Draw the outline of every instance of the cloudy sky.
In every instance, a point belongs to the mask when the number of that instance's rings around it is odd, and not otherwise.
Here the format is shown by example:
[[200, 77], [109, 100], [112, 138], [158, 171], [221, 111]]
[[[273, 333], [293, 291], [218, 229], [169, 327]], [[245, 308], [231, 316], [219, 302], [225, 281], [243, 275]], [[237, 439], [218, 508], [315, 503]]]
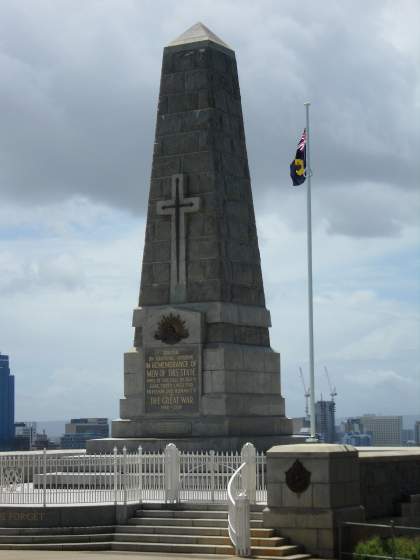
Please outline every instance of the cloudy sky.
[[291, 189], [288, 167], [304, 124], [304, 101], [312, 101], [314, 307], [317, 396], [329, 394], [323, 368], [326, 364], [337, 387], [337, 414], [341, 416], [364, 413], [420, 414], [420, 326], [419, 59], [419, 4], [415, 1], [311, 1], [159, 0], [0, 0], [0, 351], [9, 354], [16, 379], [17, 419], [63, 419], [73, 416], [118, 416], [118, 400], [122, 395], [122, 354], [132, 345], [131, 312], [137, 301], [161, 61], [163, 47], [199, 19], [236, 50], [267, 300], [272, 316], [271, 345], [282, 354], [282, 388], [289, 416], [303, 415], [304, 401], [297, 367], [308, 373], [306, 274], [306, 210], [304, 189]]

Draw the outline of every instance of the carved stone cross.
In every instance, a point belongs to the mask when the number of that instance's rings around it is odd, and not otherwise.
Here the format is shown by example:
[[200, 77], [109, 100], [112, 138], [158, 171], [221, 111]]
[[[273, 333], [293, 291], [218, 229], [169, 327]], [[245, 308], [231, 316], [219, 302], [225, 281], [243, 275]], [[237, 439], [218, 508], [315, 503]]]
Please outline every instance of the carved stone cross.
[[184, 197], [184, 183], [185, 175], [181, 174], [172, 175], [172, 199], [170, 200], [157, 202], [157, 215], [171, 215], [171, 268], [170, 301], [173, 303], [180, 303], [185, 301], [186, 297], [186, 247], [185, 224], [185, 214], [199, 211], [200, 201], [199, 197]]

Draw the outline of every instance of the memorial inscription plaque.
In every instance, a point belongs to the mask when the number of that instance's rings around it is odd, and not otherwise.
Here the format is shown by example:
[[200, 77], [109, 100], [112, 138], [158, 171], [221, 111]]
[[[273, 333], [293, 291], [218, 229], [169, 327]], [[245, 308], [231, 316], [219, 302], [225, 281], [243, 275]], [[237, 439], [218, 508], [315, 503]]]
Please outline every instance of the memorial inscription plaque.
[[146, 350], [145, 355], [145, 408], [147, 413], [199, 413], [199, 349], [194, 346], [181, 346], [176, 348], [151, 348]]

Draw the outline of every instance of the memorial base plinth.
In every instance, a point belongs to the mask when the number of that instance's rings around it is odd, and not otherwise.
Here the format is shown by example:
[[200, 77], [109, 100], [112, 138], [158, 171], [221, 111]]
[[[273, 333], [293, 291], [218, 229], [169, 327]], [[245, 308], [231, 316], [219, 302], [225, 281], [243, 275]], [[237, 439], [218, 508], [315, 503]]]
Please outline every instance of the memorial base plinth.
[[248, 442], [252, 442], [258, 451], [265, 451], [274, 445], [279, 445], [299, 443], [303, 440], [300, 436], [259, 435], [259, 436], [198, 437], [180, 438], [114, 438], [94, 439], [87, 441], [87, 454], [101, 453], [111, 453], [115, 447], [121, 452], [124, 447], [131, 452], [136, 451], [140, 445], [144, 452], [154, 452], [163, 451], [168, 443], [174, 443], [179, 450], [184, 451], [208, 451], [213, 450], [217, 452], [226, 451], [240, 451], [243, 445]]

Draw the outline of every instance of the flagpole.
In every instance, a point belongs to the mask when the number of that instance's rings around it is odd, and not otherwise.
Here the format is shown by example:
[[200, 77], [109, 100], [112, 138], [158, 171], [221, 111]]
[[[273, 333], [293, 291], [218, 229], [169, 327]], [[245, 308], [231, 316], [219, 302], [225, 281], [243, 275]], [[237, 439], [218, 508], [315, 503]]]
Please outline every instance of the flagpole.
[[307, 246], [308, 268], [308, 300], [309, 346], [310, 382], [310, 436], [306, 442], [317, 442], [316, 433], [315, 408], [314, 354], [313, 323], [313, 300], [312, 277], [312, 230], [311, 207], [311, 176], [310, 153], [310, 134], [309, 111], [310, 102], [304, 103], [306, 111], [306, 166], [307, 188]]

